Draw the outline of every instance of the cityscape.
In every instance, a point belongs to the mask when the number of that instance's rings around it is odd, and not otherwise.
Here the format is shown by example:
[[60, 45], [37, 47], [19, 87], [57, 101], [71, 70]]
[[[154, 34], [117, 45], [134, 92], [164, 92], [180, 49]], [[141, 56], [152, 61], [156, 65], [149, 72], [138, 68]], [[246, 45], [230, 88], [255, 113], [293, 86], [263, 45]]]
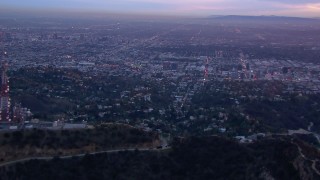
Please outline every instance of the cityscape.
[[[172, 16], [152, 16], [113, 14], [78, 17], [74, 15], [64, 17], [33, 14], [26, 16], [7, 14], [0, 18], [1, 85], [0, 102], [0, 179], [280, 179], [320, 179], [320, 19], [312, 17], [275, 16], [241, 15]], [[319, 7], [311, 2], [306, 7]]]
[[[304, 61], [287, 57], [278, 60], [278, 56], [260, 58], [253, 52], [246, 53], [243, 49], [253, 48], [248, 40], [245, 48], [237, 47], [237, 42], [229, 43], [225, 36], [213, 38], [211, 42], [206, 36], [211, 26], [216, 26], [217, 22], [210, 19], [200, 20], [193, 25], [185, 25], [178, 27], [173, 24], [162, 25], [162, 29], [156, 25], [149, 31], [154, 33], [148, 36], [138, 31], [131, 31], [131, 24], [122, 25], [118, 22], [106, 27], [102, 26], [74, 27], [67, 24], [61, 29], [54, 24], [51, 28], [47, 30], [29, 27], [9, 28], [3, 33], [4, 47], [15, 47], [4, 55], [2, 90], [2, 109], [3, 118], [10, 122], [13, 117], [9, 117], [9, 109], [12, 109], [11, 116], [15, 116], [13, 110], [21, 106], [20, 102], [26, 102], [30, 96], [42, 97], [43, 101], [61, 99], [61, 104], [56, 104], [63, 107], [66, 100], [69, 112], [52, 114], [51, 123], [46, 118], [36, 118], [47, 112], [36, 107], [32, 118], [33, 109], [25, 104], [30, 110], [23, 108], [16, 111], [27, 124], [18, 127], [28, 127], [32, 128], [42, 121], [41, 127], [51, 127], [59, 122], [75, 122], [74, 127], [84, 127], [87, 122], [106, 120], [113, 120], [149, 130], [172, 133], [183, 129], [177, 130], [176, 121], [182, 121], [180, 126], [190, 126], [190, 123], [199, 118], [209, 120], [209, 112], [219, 115], [215, 119], [225, 116], [226, 107], [240, 109], [242, 102], [254, 99], [271, 99], [275, 101], [285, 101], [288, 96], [296, 94], [305, 95], [318, 95], [320, 86], [320, 68], [315, 59]], [[195, 102], [200, 95], [208, 92], [223, 95], [224, 105], [207, 108], [201, 107], [194, 107]], [[302, 36], [298, 44], [304, 42], [308, 49], [303, 51], [308, 57], [310, 53], [318, 57], [319, 44], [316, 37], [306, 42]], [[38, 88], [33, 88], [27, 85], [23, 89], [21, 81], [32, 80], [33, 73], [38, 79], [49, 80], [53, 82], [38, 82]], [[214, 123], [205, 124], [201, 131], [206, 131], [215, 127], [222, 132], [227, 127], [219, 126]], [[223, 27], [229, 31], [246, 31], [251, 25], [247, 27]], [[237, 87], [244, 83], [256, 85], [254, 89], [246, 90]], [[7, 75], [7, 68], [13, 71], [11, 79], [12, 87], [10, 93]], [[10, 107], [10, 100], [9, 93], [18, 98], [12, 98], [17, 105]], [[83, 89], [84, 99], [77, 99], [79, 89]], [[256, 51], [261, 51], [267, 43], [264, 39]], [[265, 35], [261, 33], [253, 41], [260, 41]], [[98, 92], [90, 91], [90, 86], [98, 86]], [[267, 86], [276, 86], [272, 89], [260, 87], [256, 84]], [[271, 43], [272, 48], [282, 48], [276, 43]], [[251, 116], [247, 112], [238, 112], [245, 117]], [[178, 37], [172, 36], [181, 31], [185, 32]], [[149, 27], [149, 22], [139, 25]], [[305, 122], [304, 129], [312, 122]], [[222, 48], [215, 44], [226, 44]], [[116, 81], [127, 81], [126, 85]], [[13, 120], [19, 124], [22, 120]], [[211, 25], [203, 24], [211, 21]], [[109, 95], [99, 95], [107, 92]], [[103, 34], [104, 29], [109, 33]], [[205, 48], [196, 48], [201, 45]], [[175, 119], [173, 123], [167, 122]], [[310, 34], [305, 34], [307, 39]], [[198, 113], [192, 112], [197, 109]]]

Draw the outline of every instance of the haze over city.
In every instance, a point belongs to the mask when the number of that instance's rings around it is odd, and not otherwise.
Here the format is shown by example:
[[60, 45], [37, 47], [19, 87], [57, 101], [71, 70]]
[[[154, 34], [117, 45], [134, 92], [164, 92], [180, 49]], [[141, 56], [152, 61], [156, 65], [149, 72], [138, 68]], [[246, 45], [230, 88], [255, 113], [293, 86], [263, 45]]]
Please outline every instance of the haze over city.
[[309, 17], [320, 17], [320, 4], [318, 0], [240, 0], [189, 0], [114, 0], [110, 1], [104, 0], [35, 0], [24, 1], [16, 0], [4, 0], [0, 2], [1, 12], [44, 12], [62, 12], [73, 11], [78, 12], [111, 13], [142, 14], [167, 15], [188, 16], [228, 15], [267, 15], [286, 16]]

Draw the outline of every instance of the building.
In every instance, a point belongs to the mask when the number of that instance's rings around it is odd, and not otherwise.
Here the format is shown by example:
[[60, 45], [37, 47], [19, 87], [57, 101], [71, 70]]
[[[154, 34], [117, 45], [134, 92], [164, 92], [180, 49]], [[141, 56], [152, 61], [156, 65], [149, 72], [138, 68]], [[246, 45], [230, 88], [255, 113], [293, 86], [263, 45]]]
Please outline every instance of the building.
[[8, 57], [7, 52], [4, 52], [3, 56], [4, 58], [2, 62], [1, 73], [1, 83], [0, 102], [0, 122], [9, 122], [11, 121], [9, 111], [10, 111], [10, 107], [9, 88], [9, 81], [7, 75], [7, 71], [8, 65], [7, 61], [6, 61]]
[[31, 116], [32, 114], [29, 109], [25, 108], [22, 107], [21, 104], [17, 103], [12, 107], [12, 113], [13, 117], [12, 118], [12, 122], [17, 123], [24, 123], [27, 119], [27, 118]]

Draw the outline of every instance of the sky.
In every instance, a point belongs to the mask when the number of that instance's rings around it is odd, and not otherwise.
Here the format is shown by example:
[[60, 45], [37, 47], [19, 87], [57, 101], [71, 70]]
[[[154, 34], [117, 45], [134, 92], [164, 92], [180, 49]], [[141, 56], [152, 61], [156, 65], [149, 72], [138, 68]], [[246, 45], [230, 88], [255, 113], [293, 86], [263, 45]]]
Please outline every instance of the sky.
[[320, 0], [0, 0], [0, 10], [8, 12], [13, 11], [40, 11], [44, 12], [48, 11], [81, 12], [109, 13], [144, 14], [167, 15], [190, 16], [228, 15], [272, 15], [285, 16], [308, 17], [320, 17]]

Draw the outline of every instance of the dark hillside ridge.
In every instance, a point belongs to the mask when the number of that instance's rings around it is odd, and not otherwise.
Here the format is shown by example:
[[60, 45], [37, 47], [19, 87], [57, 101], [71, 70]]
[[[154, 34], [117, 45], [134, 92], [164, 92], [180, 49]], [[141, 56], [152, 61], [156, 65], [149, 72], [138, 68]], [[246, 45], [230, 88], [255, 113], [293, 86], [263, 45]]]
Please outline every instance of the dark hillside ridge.
[[191, 137], [175, 139], [172, 144], [172, 149], [160, 152], [148, 151], [143, 152], [139, 151], [131, 152], [127, 151], [109, 154], [88, 155], [82, 158], [75, 157], [70, 159], [64, 159], [56, 158], [50, 161], [33, 160], [25, 163], [20, 163], [5, 169], [6, 167], [0, 168], [0, 176], [4, 179], [129, 179], [161, 179], [234, 179], [238, 180], [245, 179], [289, 179], [293, 180], [304, 179], [317, 179], [320, 177], [312, 171], [311, 164], [300, 156], [299, 151], [296, 144], [292, 143], [289, 138], [267, 139], [251, 144], [240, 144], [231, 139], [216, 137]]
[[234, 15], [220, 16], [216, 16], [215, 15], [207, 17], [207, 19], [219, 20], [234, 21], [256, 21], [275, 22], [320, 22], [320, 19], [312, 18], [295, 17], [279, 16], [246, 16]]

